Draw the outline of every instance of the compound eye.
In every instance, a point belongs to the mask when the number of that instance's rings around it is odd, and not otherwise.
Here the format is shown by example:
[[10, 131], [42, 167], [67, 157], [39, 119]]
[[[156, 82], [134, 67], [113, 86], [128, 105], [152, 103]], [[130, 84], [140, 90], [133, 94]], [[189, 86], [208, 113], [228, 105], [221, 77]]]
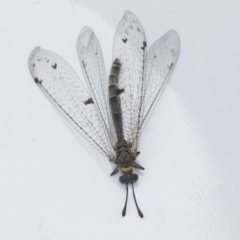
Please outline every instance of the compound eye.
[[136, 182], [138, 179], [138, 175], [137, 174], [133, 174], [132, 180], [134, 181], [132, 182]]
[[120, 175], [119, 180], [121, 183], [126, 183], [125, 178], [122, 176], [121, 177]]

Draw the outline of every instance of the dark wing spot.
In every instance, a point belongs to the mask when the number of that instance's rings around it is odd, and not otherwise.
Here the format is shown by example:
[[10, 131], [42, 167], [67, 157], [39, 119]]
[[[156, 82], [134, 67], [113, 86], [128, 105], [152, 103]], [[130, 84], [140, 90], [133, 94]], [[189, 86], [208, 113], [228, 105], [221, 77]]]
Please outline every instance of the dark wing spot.
[[39, 62], [43, 59], [41, 58], [36, 60], [40, 61]]
[[93, 104], [94, 102], [92, 98], [90, 98], [85, 101], [84, 102], [85, 105], [89, 104]]
[[48, 60], [45, 62], [49, 62], [49, 58]]
[[97, 55], [97, 52], [94, 54]]
[[143, 41], [143, 47], [140, 48], [143, 50], [145, 49], [147, 45], [146, 41]]
[[155, 56], [154, 54], [154, 59], [157, 58], [156, 54]]
[[40, 80], [36, 77], [37, 78], [34, 78], [35, 83], [40, 84], [42, 83], [42, 80]]
[[138, 31], [140, 32], [140, 29], [138, 27], [137, 30]]
[[131, 26], [128, 26], [128, 28], [133, 29], [133, 26], [129, 25]]
[[35, 67], [35, 64], [33, 62], [33, 67]]
[[170, 66], [168, 66], [168, 67], [170, 71], [173, 66], [173, 64], [172, 62]]
[[57, 68], [57, 64], [55, 63], [56, 64], [52, 65], [52, 68], [56, 69]]
[[121, 40], [124, 41], [122, 42], [126, 43], [128, 39], [126, 38]]

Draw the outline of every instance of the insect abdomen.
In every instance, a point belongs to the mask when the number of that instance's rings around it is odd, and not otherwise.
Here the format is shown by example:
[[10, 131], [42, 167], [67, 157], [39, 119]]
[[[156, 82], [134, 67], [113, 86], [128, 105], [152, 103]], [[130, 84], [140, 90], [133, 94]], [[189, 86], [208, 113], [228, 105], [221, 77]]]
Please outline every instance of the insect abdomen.
[[117, 59], [115, 59], [112, 66], [109, 78], [109, 102], [111, 110], [113, 120], [117, 136], [118, 140], [124, 140], [123, 131], [122, 113], [121, 108], [121, 103], [119, 95], [120, 94], [124, 91], [123, 89], [119, 89], [118, 84], [118, 78], [121, 66], [121, 64], [119, 60]]

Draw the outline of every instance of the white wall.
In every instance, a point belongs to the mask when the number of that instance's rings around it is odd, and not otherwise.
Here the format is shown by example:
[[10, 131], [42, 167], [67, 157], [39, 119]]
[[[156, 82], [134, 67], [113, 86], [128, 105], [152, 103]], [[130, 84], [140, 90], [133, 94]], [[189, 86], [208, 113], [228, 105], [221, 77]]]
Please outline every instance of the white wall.
[[[58, 0], [0, 1], [0, 27], [1, 31], [0, 44], [0, 157], [0, 240], [38, 240], [117, 239], [211, 240], [240, 239], [240, 179], [239, 175], [240, 97], [239, 65], [240, 53], [239, 11], [240, 3], [235, 0], [224, 1], [210, 0], [193, 1], [187, 0], [112, 1], [108, 0], [97, 1], [75, 0], [70, 1]], [[108, 73], [111, 65], [111, 48], [115, 29], [125, 10], [129, 10], [136, 14], [142, 23], [148, 39], [148, 46], [170, 29], [174, 28], [180, 35], [181, 49], [179, 60], [173, 75], [147, 128], [140, 149], [139, 161], [146, 169], [141, 175], [135, 190], [139, 204], [144, 214], [143, 220], [138, 217], [130, 189], [127, 216], [122, 219], [121, 212], [125, 198], [125, 187], [119, 184], [118, 177], [109, 177], [113, 167], [77, 135], [65, 122], [35, 85], [28, 70], [27, 61], [29, 53], [37, 45], [57, 53], [70, 63], [82, 79], [76, 52], [76, 40], [82, 27], [88, 25], [94, 30], [101, 43]]]

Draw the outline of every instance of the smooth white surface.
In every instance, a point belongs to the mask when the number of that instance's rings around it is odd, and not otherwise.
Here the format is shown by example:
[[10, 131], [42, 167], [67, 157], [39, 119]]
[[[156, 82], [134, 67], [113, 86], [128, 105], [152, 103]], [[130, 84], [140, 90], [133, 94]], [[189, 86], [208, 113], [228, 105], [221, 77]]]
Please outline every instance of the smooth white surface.
[[[0, 238], [5, 240], [96, 239], [144, 239], [211, 240], [240, 239], [240, 178], [239, 174], [240, 98], [239, 63], [240, 56], [239, 1], [192, 1], [188, 0], [176, 1], [171, 0], [165, 1], [150, 0], [146, 1], [95, 1], [31, 0], [20, 1], [13, 0], [0, 2], [0, 24], [1, 28], [0, 49], [1, 56], [0, 119]], [[147, 169], [139, 174], [140, 178], [135, 190], [140, 207], [144, 214], [144, 220], [138, 217], [130, 189], [127, 213], [125, 218], [120, 217], [125, 198], [125, 189], [118, 181], [118, 177], [109, 177], [113, 166], [98, 154], [69, 127], [37, 87], [28, 72], [27, 61], [30, 51], [37, 45], [59, 54], [82, 76], [78, 62], [75, 44], [81, 28], [87, 25], [94, 30], [102, 46], [106, 67], [109, 72], [111, 61], [111, 48], [115, 30], [125, 10], [130, 10], [140, 19], [145, 30], [149, 46], [172, 27], [180, 34], [181, 48], [179, 60], [172, 77], [146, 130], [141, 144], [139, 162]]]

